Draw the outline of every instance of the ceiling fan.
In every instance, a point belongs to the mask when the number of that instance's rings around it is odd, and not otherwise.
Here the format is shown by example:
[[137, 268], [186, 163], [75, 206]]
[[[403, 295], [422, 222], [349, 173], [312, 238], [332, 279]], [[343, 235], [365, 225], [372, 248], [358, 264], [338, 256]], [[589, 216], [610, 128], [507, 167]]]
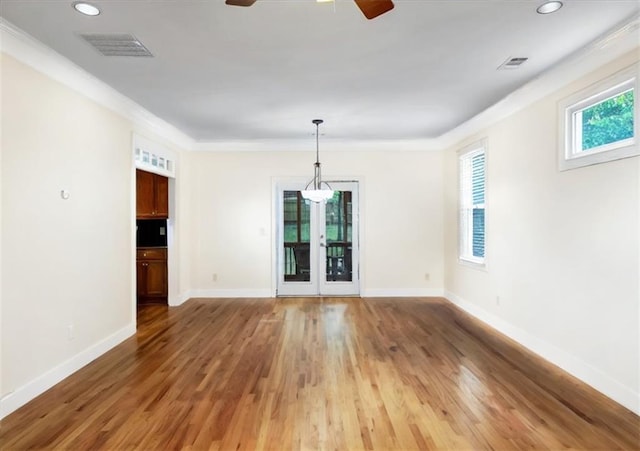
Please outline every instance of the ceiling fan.
[[[395, 7], [391, 0], [354, 0], [355, 2], [367, 19], [372, 19], [389, 11]], [[258, 0], [225, 0], [227, 5], [248, 7], [254, 4]]]

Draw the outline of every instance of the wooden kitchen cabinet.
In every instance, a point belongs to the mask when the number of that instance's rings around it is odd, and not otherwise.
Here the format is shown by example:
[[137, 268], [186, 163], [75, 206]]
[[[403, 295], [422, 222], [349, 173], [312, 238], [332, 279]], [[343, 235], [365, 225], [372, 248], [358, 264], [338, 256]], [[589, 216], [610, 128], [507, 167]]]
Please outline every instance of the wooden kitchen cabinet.
[[157, 219], [168, 218], [169, 209], [168, 206], [168, 178], [160, 175], [136, 169], [136, 193], [137, 213], [136, 215], [138, 219]]
[[136, 265], [137, 273], [137, 301], [139, 305], [144, 304], [167, 304], [168, 289], [167, 252], [167, 248], [137, 248], [137, 255]]

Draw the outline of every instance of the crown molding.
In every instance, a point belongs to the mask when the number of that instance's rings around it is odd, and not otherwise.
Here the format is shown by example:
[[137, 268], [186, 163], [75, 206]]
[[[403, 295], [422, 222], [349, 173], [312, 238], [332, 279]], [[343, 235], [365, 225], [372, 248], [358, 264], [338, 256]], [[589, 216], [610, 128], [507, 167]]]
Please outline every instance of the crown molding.
[[508, 95], [504, 98], [472, 118], [451, 130], [439, 136], [437, 140], [443, 150], [448, 148], [538, 101], [585, 75], [601, 67], [636, 48], [640, 55], [640, 12], [620, 23], [611, 29], [548, 70]]
[[0, 17], [0, 50], [27, 65], [105, 107], [132, 121], [134, 125], [148, 130], [155, 134], [184, 149], [192, 149], [194, 140], [169, 123], [159, 118], [110, 86], [92, 75], [6, 20]]
[[[385, 140], [323, 140], [323, 151], [429, 151], [446, 149], [479, 132], [550, 94], [586, 74], [635, 49], [640, 52], [640, 12], [616, 26], [539, 76], [472, 118], [438, 137], [427, 139]], [[195, 140], [171, 124], [159, 118], [130, 99], [7, 21], [0, 17], [0, 50], [132, 121], [135, 125], [146, 129], [185, 150], [216, 152], [271, 151], [304, 151], [310, 149], [308, 140], [235, 140], [201, 142]]]
[[[423, 151], [444, 150], [485, 129], [551, 94], [572, 82], [635, 49], [640, 53], [640, 12], [618, 24], [540, 75], [465, 122], [435, 138], [419, 139], [366, 141], [362, 140], [323, 140], [323, 152], [332, 150], [367, 151], [377, 150], [382, 151]], [[258, 140], [248, 141], [196, 142], [192, 150], [207, 151], [281, 151], [308, 150], [309, 142], [305, 140]]]

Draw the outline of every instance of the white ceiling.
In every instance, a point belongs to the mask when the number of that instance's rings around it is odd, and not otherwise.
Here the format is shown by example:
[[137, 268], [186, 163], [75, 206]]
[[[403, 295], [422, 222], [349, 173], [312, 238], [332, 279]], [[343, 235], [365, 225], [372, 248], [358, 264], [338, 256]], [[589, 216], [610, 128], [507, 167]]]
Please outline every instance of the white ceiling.
[[[368, 22], [351, 0], [337, 0], [335, 4], [303, 0], [259, 0], [250, 8], [226, 6], [223, 0], [147, 0], [93, 1], [103, 12], [94, 18], [75, 13], [71, 1], [49, 0], [1, 0], [1, 16], [199, 142], [301, 139], [314, 133], [313, 118], [324, 118], [323, 132], [336, 139], [365, 140], [433, 139], [461, 124], [621, 23], [638, 14], [640, 3], [636, 0], [565, 0], [563, 9], [552, 15], [538, 15], [535, 10], [542, 0], [395, 0], [395, 10]], [[79, 37], [79, 33], [133, 33], [155, 56], [151, 58], [104, 57]], [[516, 70], [496, 70], [508, 57], [529, 57], [529, 61]]]

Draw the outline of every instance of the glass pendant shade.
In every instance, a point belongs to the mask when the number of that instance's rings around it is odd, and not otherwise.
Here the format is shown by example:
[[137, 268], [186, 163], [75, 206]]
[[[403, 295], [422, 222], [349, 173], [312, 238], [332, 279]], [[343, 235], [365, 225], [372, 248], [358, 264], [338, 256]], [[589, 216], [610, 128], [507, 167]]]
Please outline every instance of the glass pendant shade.
[[317, 189], [312, 190], [305, 190], [301, 191], [302, 198], [309, 200], [313, 202], [317, 202], [326, 201], [332, 198], [334, 194], [334, 191], [329, 189]]

